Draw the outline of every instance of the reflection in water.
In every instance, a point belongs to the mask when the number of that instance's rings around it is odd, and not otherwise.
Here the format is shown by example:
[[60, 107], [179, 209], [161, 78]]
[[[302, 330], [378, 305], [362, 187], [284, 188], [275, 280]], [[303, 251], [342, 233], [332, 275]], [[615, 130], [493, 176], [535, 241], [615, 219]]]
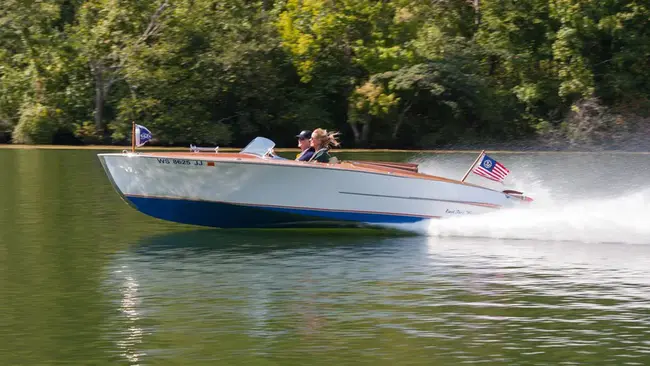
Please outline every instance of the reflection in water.
[[286, 250], [308, 250], [342, 248], [347, 247], [359, 250], [381, 247], [388, 243], [384, 239], [409, 237], [414, 235], [408, 233], [388, 230], [353, 228], [355, 229], [293, 229], [221, 230], [201, 229], [188, 231], [167, 233], [145, 237], [133, 248], [136, 252], [148, 255], [174, 255], [182, 252], [209, 253], [239, 252], [253, 254], [271, 253]]
[[140, 318], [138, 308], [141, 302], [138, 296], [138, 284], [132, 271], [125, 265], [114, 274], [122, 279], [121, 292], [122, 296], [120, 309], [122, 316], [126, 318], [125, 324], [128, 328], [122, 334], [123, 338], [117, 341], [118, 347], [123, 351], [121, 355], [128, 360], [130, 364], [139, 364], [141, 356], [145, 356], [136, 349], [142, 341], [143, 331], [137, 324]]
[[[214, 230], [201, 230], [148, 237], [118, 257], [127, 262], [143, 290], [139, 314], [147, 314], [140, 322], [159, 325], [138, 340], [147, 352], [135, 352], [143, 363], [197, 359], [228, 362], [257, 362], [259, 357], [283, 360], [287, 357], [313, 363], [315, 353], [326, 365], [352, 359], [367, 363], [395, 356], [414, 363], [456, 364], [460, 362], [502, 363], [543, 361], [552, 363], [573, 360], [619, 364], [623, 360], [644, 360], [650, 352], [650, 344], [643, 339], [650, 330], [650, 319], [645, 315], [648, 309], [650, 281], [643, 274], [650, 247], [595, 244], [566, 246], [561, 243], [412, 237], [347, 235], [334, 232], [324, 233], [272, 231], [252, 234]], [[625, 252], [632, 249], [634, 260]]]

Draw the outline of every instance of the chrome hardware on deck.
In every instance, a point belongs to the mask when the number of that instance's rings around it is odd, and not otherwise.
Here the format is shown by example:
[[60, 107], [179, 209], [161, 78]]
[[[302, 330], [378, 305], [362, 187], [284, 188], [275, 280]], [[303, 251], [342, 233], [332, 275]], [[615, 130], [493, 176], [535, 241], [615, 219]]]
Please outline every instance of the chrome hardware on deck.
[[213, 147], [198, 147], [194, 145], [190, 145], [190, 148], [191, 152], [197, 153], [200, 152], [211, 152], [218, 153], [219, 146]]

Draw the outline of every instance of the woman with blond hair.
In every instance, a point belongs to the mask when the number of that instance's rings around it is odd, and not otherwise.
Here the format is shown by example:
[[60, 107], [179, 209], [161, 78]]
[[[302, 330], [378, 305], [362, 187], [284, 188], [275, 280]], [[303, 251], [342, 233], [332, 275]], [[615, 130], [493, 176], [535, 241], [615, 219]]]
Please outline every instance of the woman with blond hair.
[[323, 163], [329, 163], [332, 158], [328, 152], [331, 147], [337, 147], [341, 144], [337, 140], [338, 132], [329, 132], [326, 130], [319, 128], [312, 132], [310, 143], [315, 150], [316, 151], [312, 157], [309, 161], [315, 161]]

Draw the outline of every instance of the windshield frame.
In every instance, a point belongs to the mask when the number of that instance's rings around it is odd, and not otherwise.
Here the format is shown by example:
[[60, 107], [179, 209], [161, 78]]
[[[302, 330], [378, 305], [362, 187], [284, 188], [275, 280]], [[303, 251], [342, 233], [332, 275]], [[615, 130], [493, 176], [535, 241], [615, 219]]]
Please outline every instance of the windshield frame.
[[269, 139], [264, 137], [259, 136], [250, 141], [249, 144], [240, 151], [241, 154], [247, 154], [257, 156], [264, 158], [271, 152], [275, 145], [273, 141]]

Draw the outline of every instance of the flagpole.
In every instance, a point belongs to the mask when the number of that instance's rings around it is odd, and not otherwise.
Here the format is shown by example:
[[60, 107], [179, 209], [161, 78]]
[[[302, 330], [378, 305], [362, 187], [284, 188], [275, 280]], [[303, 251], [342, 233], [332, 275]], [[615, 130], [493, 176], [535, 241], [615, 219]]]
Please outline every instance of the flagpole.
[[476, 164], [484, 154], [486, 150], [482, 150], [481, 152], [474, 162], [465, 174], [461, 180], [461, 182], [465, 182], [464, 181], [471, 172], [474, 167]]
[[135, 123], [136, 122], [132, 121], [132, 152], [135, 152]]

